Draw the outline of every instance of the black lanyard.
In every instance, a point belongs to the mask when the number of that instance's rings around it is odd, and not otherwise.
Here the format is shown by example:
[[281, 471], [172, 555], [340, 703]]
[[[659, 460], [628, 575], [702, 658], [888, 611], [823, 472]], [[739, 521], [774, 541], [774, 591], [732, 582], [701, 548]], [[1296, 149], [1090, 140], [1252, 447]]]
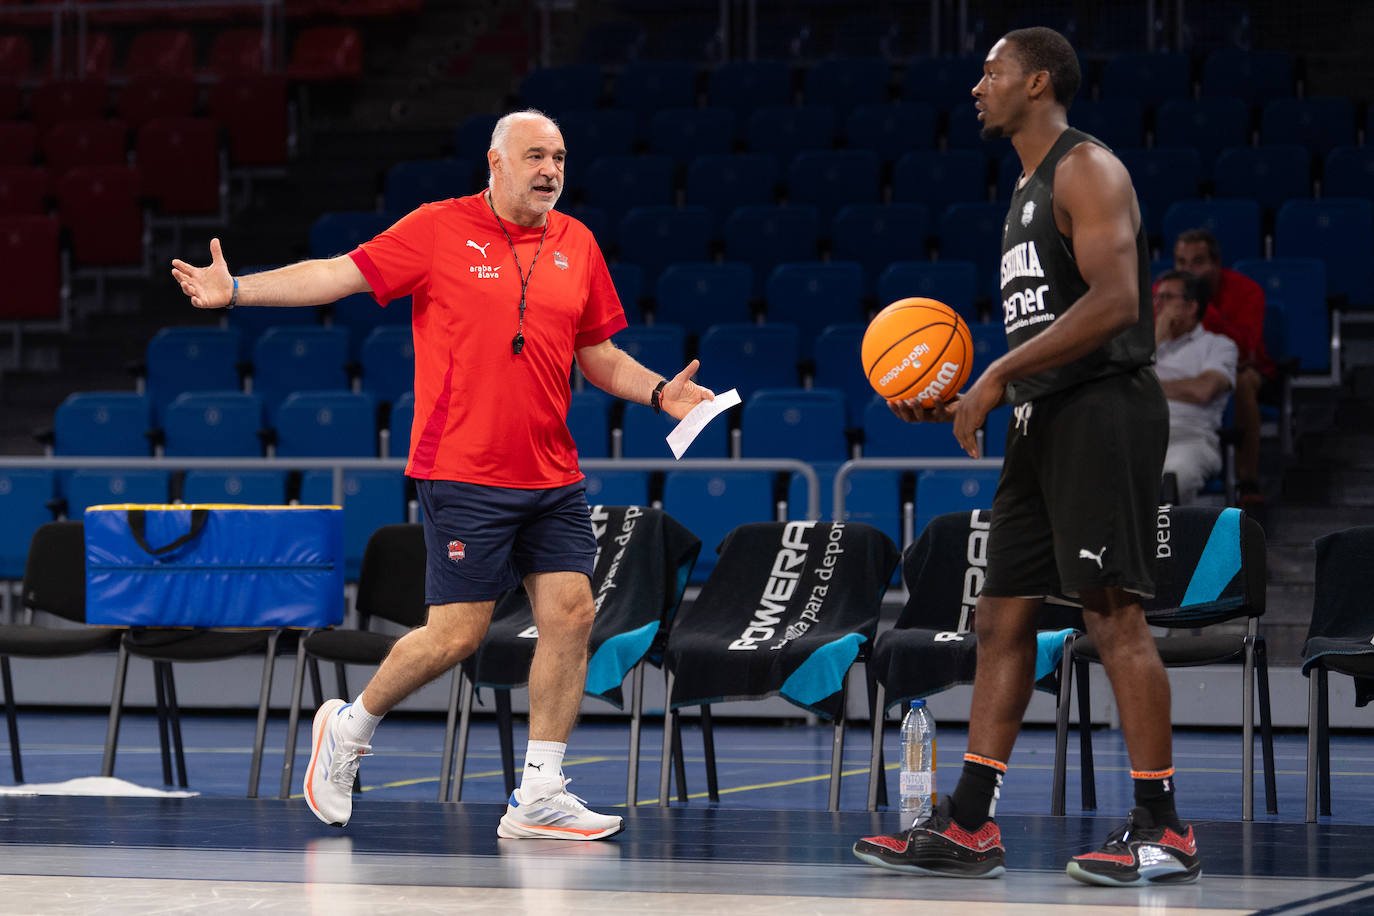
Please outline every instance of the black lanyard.
[[542, 234], [528, 274], [524, 273], [513, 241], [503, 222], [495, 210], [489, 192], [484, 195], [492, 212], [508, 242], [521, 282], [521, 293], [517, 333], [512, 340], [512, 352], [516, 355], [521, 354], [525, 341], [523, 334], [523, 317], [527, 306], [526, 293], [536, 263], [547, 235], [548, 223], [547, 214]]

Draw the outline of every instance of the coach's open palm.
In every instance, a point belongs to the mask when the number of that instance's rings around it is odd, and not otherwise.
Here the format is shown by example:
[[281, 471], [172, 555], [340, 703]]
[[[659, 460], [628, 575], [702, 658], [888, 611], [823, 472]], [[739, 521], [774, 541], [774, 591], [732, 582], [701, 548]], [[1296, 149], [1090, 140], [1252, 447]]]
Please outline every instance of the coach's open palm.
[[204, 309], [223, 308], [230, 302], [233, 290], [233, 280], [223, 255], [219, 238], [214, 238], [209, 242], [212, 260], [209, 266], [197, 268], [177, 258], [172, 261], [172, 275], [195, 307]]
[[665, 386], [661, 394], [661, 410], [673, 417], [680, 420], [700, 402], [714, 400], [714, 394], [711, 390], [698, 385], [691, 380], [700, 367], [699, 360], [694, 359]]

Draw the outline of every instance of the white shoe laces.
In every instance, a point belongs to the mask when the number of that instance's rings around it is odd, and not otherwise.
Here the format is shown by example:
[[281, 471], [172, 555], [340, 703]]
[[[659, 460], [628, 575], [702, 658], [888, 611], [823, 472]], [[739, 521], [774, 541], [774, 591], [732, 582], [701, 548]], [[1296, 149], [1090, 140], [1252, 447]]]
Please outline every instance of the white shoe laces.
[[561, 779], [562, 785], [559, 791], [551, 795], [531, 800], [563, 808], [574, 813], [587, 812], [585, 800], [567, 790], [566, 787], [572, 780], [566, 777]]
[[351, 793], [362, 756], [370, 756], [371, 747], [345, 738], [340, 738], [336, 743], [329, 765], [328, 778], [329, 782]]

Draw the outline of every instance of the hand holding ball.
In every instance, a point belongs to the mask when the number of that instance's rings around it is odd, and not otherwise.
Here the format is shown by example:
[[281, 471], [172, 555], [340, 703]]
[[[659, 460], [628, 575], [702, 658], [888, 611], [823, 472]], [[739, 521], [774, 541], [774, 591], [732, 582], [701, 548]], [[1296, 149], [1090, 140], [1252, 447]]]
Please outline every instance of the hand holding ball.
[[929, 298], [907, 298], [892, 303], [877, 314], [866, 330], [862, 343], [861, 356], [866, 377], [877, 393], [889, 400], [914, 400], [924, 407], [931, 407], [954, 397], [969, 378], [973, 353], [971, 333], [961, 316], [944, 303]]

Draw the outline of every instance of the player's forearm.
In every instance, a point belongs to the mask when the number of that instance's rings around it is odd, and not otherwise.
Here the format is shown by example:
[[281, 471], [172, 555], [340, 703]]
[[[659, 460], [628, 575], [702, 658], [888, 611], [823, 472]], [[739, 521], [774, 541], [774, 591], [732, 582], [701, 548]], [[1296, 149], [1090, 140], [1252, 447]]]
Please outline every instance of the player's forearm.
[[1006, 383], [1069, 363], [1090, 353], [1130, 327], [1139, 318], [1135, 295], [1091, 289], [1042, 332], [998, 359], [989, 367]]
[[312, 306], [329, 303], [354, 293], [366, 291], [368, 287], [361, 273], [349, 257], [342, 257], [306, 261], [263, 272], [237, 276], [239, 287], [237, 305], [245, 306], [291, 307]]

